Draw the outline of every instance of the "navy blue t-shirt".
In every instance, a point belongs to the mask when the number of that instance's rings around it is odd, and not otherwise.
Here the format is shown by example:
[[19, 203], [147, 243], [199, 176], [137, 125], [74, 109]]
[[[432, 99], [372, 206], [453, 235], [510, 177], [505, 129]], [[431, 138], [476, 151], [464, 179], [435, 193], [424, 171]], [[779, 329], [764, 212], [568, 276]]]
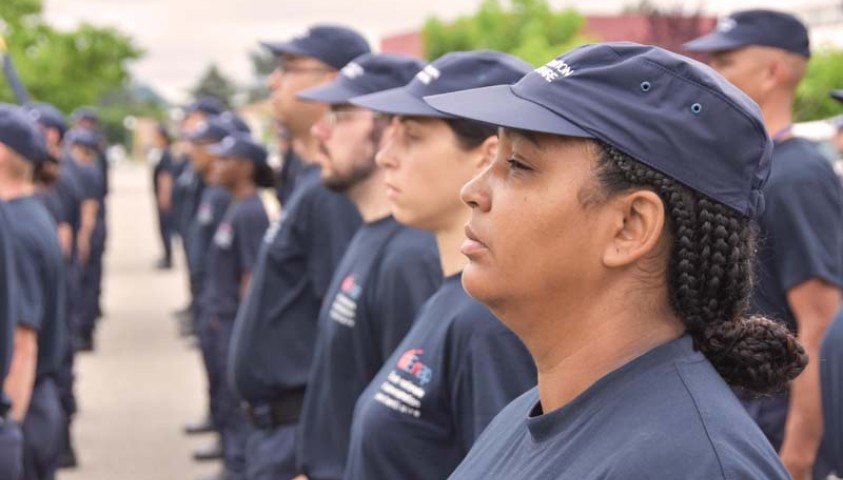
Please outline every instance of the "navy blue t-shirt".
[[224, 188], [214, 185], [209, 185], [203, 190], [199, 205], [191, 222], [190, 234], [187, 239], [189, 245], [187, 249], [188, 257], [188, 266], [192, 275], [203, 280], [207, 269], [207, 257], [214, 235], [222, 220], [231, 201], [231, 194]]
[[56, 225], [39, 199], [32, 195], [11, 200], [7, 204], [7, 213], [15, 243], [15, 263], [18, 282], [18, 322], [38, 332], [38, 358], [36, 372], [36, 380], [55, 373], [63, 356], [63, 347], [66, 333], [65, 306], [64, 260], [57, 238]]
[[459, 274], [446, 278], [441, 287], [424, 305], [410, 331], [358, 400], [354, 414], [350, 446], [344, 478], [351, 480], [387, 479], [444, 479], [456, 468], [490, 421], [511, 401], [536, 384], [536, 372], [532, 359], [521, 341], [484, 306], [466, 294]]
[[820, 366], [821, 370], [821, 375], [824, 435], [819, 457], [828, 469], [835, 472], [838, 476], [843, 475], [843, 311], [842, 309], [826, 332], [822, 345]]
[[295, 186], [296, 180], [303, 169], [304, 165], [300, 158], [296, 155], [293, 149], [289, 149], [284, 155], [284, 161], [281, 169], [278, 174], [276, 189], [276, 195], [281, 205], [286, 208], [288, 202], [291, 196]]
[[158, 178], [161, 173], [168, 173], [173, 176], [175, 168], [173, 157], [169, 149], [164, 149], [161, 153], [161, 155], [153, 169], [153, 187], [156, 194], [159, 192], [160, 188]]
[[530, 390], [511, 404], [492, 422], [463, 462], [450, 478], [454, 480], [465, 480], [498, 478], [510, 480], [644, 480], [663, 479], [708, 480], [790, 479], [776, 453], [727, 385], [704, 356], [694, 351], [691, 338], [685, 336], [656, 348], [602, 378], [571, 402], [559, 409], [543, 415], [537, 389]]
[[50, 216], [57, 225], [62, 221], [64, 210], [61, 200], [56, 190], [53, 186], [40, 189], [35, 194], [35, 196], [46, 209]]
[[774, 145], [770, 176], [764, 190], [766, 208], [759, 222], [761, 228], [757, 266], [757, 281], [752, 300], [753, 310], [782, 322], [795, 331], [796, 322], [786, 297], [788, 291], [803, 282], [817, 277], [838, 286], [843, 286], [843, 189], [831, 165], [808, 140], [794, 138]]
[[55, 183], [51, 188], [55, 190], [58, 197], [63, 208], [61, 216], [57, 223], [66, 223], [71, 227], [73, 232], [77, 232], [80, 226], [81, 220], [81, 204], [85, 197], [83, 191], [78, 167], [69, 154], [63, 153], [60, 163], [61, 167], [59, 175]]
[[307, 382], [316, 338], [318, 314], [335, 269], [353, 236], [362, 222], [356, 207], [343, 195], [330, 191], [321, 183], [319, 167], [311, 165], [302, 170], [296, 180], [296, 186], [279, 221], [269, 227], [253, 273], [253, 280], [234, 327], [230, 366], [230, 376], [236, 389], [245, 400], [252, 402], [274, 401], [290, 391], [303, 389]]
[[[174, 193], [178, 198], [178, 210], [175, 212], [177, 228], [183, 238], [188, 237], [190, 233], [190, 225], [194, 217], [204, 190], [206, 186], [202, 177], [196, 172], [191, 164], [187, 164], [175, 180]], [[189, 246], [189, 239], [187, 242]]]
[[336, 271], [319, 315], [319, 332], [299, 430], [297, 465], [310, 480], [342, 479], [354, 408], [357, 399], [408, 332], [419, 308], [436, 291], [442, 280], [438, 250], [433, 235], [400, 225], [391, 216], [363, 226], [354, 237]]
[[261, 242], [269, 222], [263, 205], [257, 194], [238, 201], [233, 201], [226, 212], [215, 233], [207, 258], [207, 276], [202, 298], [203, 313], [218, 319], [232, 321], [237, 313], [241, 298], [242, 281], [245, 275], [251, 274]]
[[[14, 241], [11, 232], [11, 227], [5, 202], [0, 201], [0, 378], [5, 378], [9, 368], [13, 349], [14, 330], [17, 324], [17, 318], [19, 295], [17, 277], [15, 272]], [[2, 413], [4, 401], [0, 392], [0, 413]]]

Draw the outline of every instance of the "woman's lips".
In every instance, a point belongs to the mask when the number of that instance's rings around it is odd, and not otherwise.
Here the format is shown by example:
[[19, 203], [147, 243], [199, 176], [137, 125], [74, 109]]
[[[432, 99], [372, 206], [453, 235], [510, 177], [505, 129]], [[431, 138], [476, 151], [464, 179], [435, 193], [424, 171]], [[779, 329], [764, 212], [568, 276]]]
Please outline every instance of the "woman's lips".
[[488, 250], [487, 246], [477, 237], [469, 225], [466, 225], [465, 230], [466, 239], [461, 246], [461, 253], [469, 258]]

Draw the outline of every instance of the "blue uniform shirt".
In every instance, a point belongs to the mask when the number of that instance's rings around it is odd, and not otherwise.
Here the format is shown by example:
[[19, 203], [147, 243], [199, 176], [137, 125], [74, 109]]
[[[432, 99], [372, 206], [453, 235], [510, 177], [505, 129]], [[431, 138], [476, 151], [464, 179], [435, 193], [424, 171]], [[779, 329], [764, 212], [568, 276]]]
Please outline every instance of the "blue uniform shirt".
[[38, 332], [38, 355], [36, 373], [36, 381], [55, 373], [62, 359], [66, 332], [65, 303], [64, 261], [57, 238], [56, 225], [39, 199], [33, 196], [12, 199], [7, 204], [7, 213], [15, 244], [15, 263], [18, 282], [19, 303], [18, 318], [20, 323]]
[[843, 311], [842, 309], [826, 332], [822, 345], [820, 365], [821, 375], [824, 434], [818, 460], [825, 468], [834, 472], [839, 476], [843, 474]]
[[190, 233], [186, 241], [190, 242], [187, 251], [189, 256], [188, 262], [191, 273], [203, 279], [207, 268], [207, 256], [215, 234], [231, 202], [231, 195], [226, 189], [213, 185], [204, 188], [196, 213], [191, 222]]
[[300, 424], [297, 461], [299, 470], [312, 480], [342, 479], [353, 414], [356, 400], [407, 333], [420, 307], [440, 285], [442, 276], [436, 243], [432, 234], [401, 226], [391, 216], [363, 226], [353, 238], [336, 271], [319, 316], [319, 329], [312, 368]]
[[207, 272], [206, 285], [203, 291], [203, 313], [221, 320], [234, 320], [241, 298], [242, 278], [252, 271], [262, 239], [268, 225], [268, 219], [261, 200], [256, 194], [240, 201], [232, 202], [216, 230], [207, 259]]
[[641, 480], [664, 479], [702, 480], [746, 480], [750, 479], [783, 480], [790, 478], [769, 443], [715, 369], [701, 353], [694, 351], [691, 338], [686, 336], [654, 349], [604, 377], [567, 405], [543, 415], [536, 388], [515, 401], [496, 417], [463, 462], [450, 478], [456, 480], [500, 478], [510, 480]]
[[759, 222], [761, 228], [757, 272], [757, 281], [752, 300], [753, 307], [756, 311], [785, 323], [795, 331], [796, 323], [786, 297], [788, 291], [806, 280], [818, 278], [843, 287], [843, 188], [828, 161], [819, 153], [814, 145], [803, 139], [794, 138], [774, 145], [770, 177], [764, 189], [766, 208]]
[[[508, 403], [536, 384], [536, 372], [532, 359], [520, 340], [483, 305], [469, 297], [463, 288], [460, 274], [446, 278], [441, 288], [425, 303], [408, 334], [359, 398], [355, 410], [345, 476], [349, 480], [388, 479], [444, 479], [455, 469], [487, 425]], [[507, 478], [500, 475], [487, 478]]]
[[[15, 272], [14, 241], [11, 232], [11, 226], [5, 202], [0, 201], [0, 377], [5, 378], [9, 368], [13, 349], [13, 342], [14, 332], [17, 322], [16, 318], [19, 308], [17, 304], [19, 297], [17, 285], [17, 276]], [[5, 403], [0, 392], [0, 414], [5, 413]]]
[[231, 377], [237, 390], [244, 399], [253, 403], [277, 400], [285, 393], [303, 388], [307, 383], [315, 342], [319, 310], [333, 275], [334, 270], [362, 221], [356, 207], [343, 195], [330, 191], [321, 183], [319, 167], [311, 165], [304, 168], [298, 175], [295, 188], [279, 221], [268, 229], [253, 275], [252, 285], [239, 313], [232, 339]]

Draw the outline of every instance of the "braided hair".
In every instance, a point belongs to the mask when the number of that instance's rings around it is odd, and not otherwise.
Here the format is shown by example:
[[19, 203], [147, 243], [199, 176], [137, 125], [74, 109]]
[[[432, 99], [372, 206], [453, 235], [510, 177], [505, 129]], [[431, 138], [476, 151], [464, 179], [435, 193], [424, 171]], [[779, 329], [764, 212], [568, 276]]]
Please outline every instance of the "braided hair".
[[804, 349], [784, 325], [760, 316], [747, 314], [748, 300], [752, 287], [755, 240], [755, 228], [749, 220], [730, 208], [683, 185], [606, 144], [599, 143], [596, 178], [603, 192], [609, 196], [635, 188], [651, 188], [664, 203], [668, 227], [673, 240], [668, 265], [668, 293], [671, 308], [685, 324], [697, 350], [702, 352], [728, 384], [754, 394], [771, 394], [784, 391], [790, 382], [804, 369], [808, 359]]

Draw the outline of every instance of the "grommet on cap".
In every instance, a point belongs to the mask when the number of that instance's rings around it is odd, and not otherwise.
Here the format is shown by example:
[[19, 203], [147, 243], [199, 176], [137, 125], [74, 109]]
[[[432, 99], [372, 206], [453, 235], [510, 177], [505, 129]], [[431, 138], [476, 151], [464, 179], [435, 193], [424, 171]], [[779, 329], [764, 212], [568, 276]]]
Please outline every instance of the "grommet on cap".
[[691, 112], [696, 115], [702, 112], [702, 105], [698, 103], [695, 103], [691, 105]]
[[650, 82], [646, 81], [645, 81], [640, 84], [640, 87], [642, 91], [647, 92], [651, 89], [651, 85]]

